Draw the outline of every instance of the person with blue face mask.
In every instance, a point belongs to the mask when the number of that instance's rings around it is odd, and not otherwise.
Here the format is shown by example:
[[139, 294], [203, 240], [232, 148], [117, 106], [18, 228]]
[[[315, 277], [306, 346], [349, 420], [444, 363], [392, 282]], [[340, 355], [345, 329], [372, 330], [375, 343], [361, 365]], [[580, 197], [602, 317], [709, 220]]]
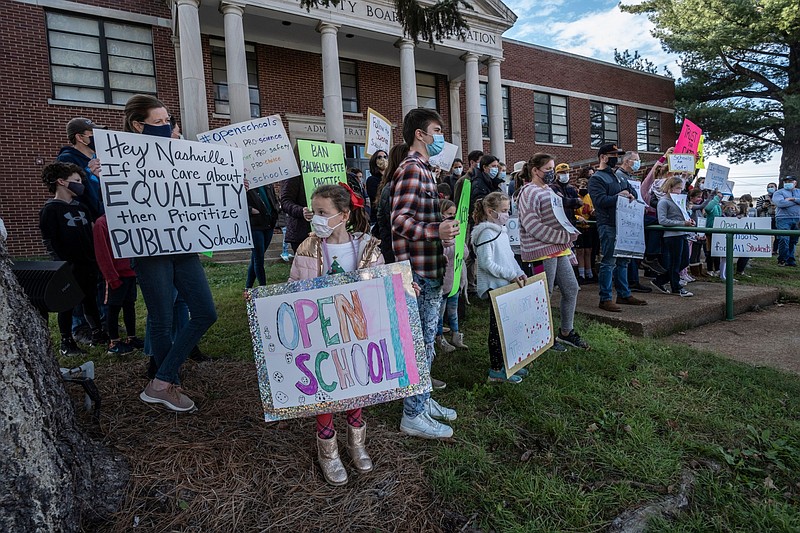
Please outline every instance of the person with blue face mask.
[[[775, 216], [776, 230], [797, 230], [800, 222], [800, 190], [796, 188], [797, 180], [792, 176], [786, 176], [783, 181], [783, 187], [775, 192], [772, 196], [772, 201], [776, 208]], [[777, 236], [776, 241], [776, 246], [778, 253], [778, 265], [792, 267], [797, 266], [795, 255], [795, 248], [799, 238], [795, 236]]]
[[475, 202], [485, 197], [492, 192], [497, 191], [501, 191], [500, 186], [504, 183], [504, 179], [500, 175], [500, 163], [497, 157], [487, 154], [482, 157], [472, 179], [472, 185], [470, 201], [470, 214], [474, 211]]

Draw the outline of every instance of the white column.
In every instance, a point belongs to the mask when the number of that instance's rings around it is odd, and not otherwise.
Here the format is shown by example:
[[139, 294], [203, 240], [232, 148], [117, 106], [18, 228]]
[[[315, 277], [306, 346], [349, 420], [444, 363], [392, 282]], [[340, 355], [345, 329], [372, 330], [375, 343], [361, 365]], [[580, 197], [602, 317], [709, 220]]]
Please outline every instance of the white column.
[[461, 81], [451, 81], [449, 84], [450, 110], [451, 128], [451, 143], [459, 147], [459, 152], [462, 152], [461, 134], [460, 94]]
[[481, 120], [478, 56], [472, 53], [462, 55], [462, 59], [465, 63], [465, 78], [467, 133], [467, 152], [475, 150], [479, 150], [483, 151], [483, 142]]
[[224, 17], [224, 32], [228, 95], [230, 110], [230, 123], [237, 123], [250, 120], [251, 116], [250, 109], [249, 87], [247, 70], [243, 23], [244, 5], [234, 3], [224, 2], [219, 5]]
[[323, 82], [323, 94], [327, 136], [327, 140], [335, 142], [345, 146], [345, 136], [342, 101], [337, 34], [338, 26], [327, 23], [320, 23], [317, 28], [321, 35]]
[[184, 99], [182, 77], [181, 61], [180, 40], [177, 35], [173, 35], [172, 39], [175, 55], [177, 80], [179, 103], [179, 110], [181, 118], [180, 124], [182, 134], [183, 132], [183, 118], [186, 113]]
[[195, 140], [197, 134], [208, 130], [208, 108], [206, 96], [206, 87], [198, 9], [200, 0], [176, 0], [178, 23], [178, 32], [181, 43], [180, 65], [183, 89], [184, 112], [182, 116], [182, 131], [187, 139]]
[[487, 99], [490, 145], [491, 154], [498, 158], [501, 162], [505, 162], [505, 149], [504, 126], [502, 100], [501, 81], [500, 64], [502, 59], [493, 57], [488, 59], [487, 63], [488, 67], [488, 76]]
[[414, 50], [414, 42], [408, 39], [400, 39], [396, 44], [400, 51], [400, 66], [401, 84], [402, 108], [403, 118], [410, 111], [417, 108], [418, 104], [416, 86], [416, 76]]

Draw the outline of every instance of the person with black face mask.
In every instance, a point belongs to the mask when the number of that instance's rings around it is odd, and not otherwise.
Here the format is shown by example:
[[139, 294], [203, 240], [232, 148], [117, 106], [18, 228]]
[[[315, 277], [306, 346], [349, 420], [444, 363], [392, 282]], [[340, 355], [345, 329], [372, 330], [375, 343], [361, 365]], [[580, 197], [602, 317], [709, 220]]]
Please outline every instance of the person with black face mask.
[[[613, 257], [616, 239], [616, 207], [619, 196], [633, 202], [637, 199], [637, 194], [626, 178], [615, 173], [615, 168], [619, 156], [626, 152], [613, 144], [604, 144], [598, 150], [599, 167], [589, 180], [588, 191], [595, 210], [595, 214], [600, 240], [602, 259], [600, 263], [598, 276], [600, 299], [599, 307], [604, 310], [614, 312], [621, 312], [619, 304], [630, 305], [647, 305], [646, 301], [632, 297], [628, 282], [628, 259]], [[612, 299], [613, 286], [617, 289], [616, 304]]]

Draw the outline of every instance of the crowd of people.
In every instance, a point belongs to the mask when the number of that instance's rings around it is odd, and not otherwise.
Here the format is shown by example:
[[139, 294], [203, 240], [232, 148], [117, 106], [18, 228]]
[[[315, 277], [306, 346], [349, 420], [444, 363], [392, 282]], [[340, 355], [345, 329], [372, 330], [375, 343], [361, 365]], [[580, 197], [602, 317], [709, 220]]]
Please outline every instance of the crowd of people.
[[[612, 312], [648, 304], [631, 293], [657, 291], [691, 297], [686, 285], [701, 275], [701, 256], [705, 252], [709, 270], [725, 278], [727, 266], [710, 256], [705, 237], [690, 230], [702, 221], [710, 228], [715, 216], [774, 216], [776, 228], [796, 227], [800, 216], [800, 193], [793, 188], [794, 178], [786, 178], [780, 191], [774, 184], [757, 200], [724, 201], [721, 192], [706, 190], [688, 174], [667, 171], [665, 154], [639, 184], [640, 156], [608, 144], [599, 148], [597, 165], [575, 172], [549, 154], [539, 152], [516, 164], [507, 178], [505, 164], [493, 155], [474, 151], [444, 172], [428, 162], [444, 148], [443, 120], [435, 111], [420, 108], [410, 111], [403, 120], [401, 143], [371, 155], [367, 179], [358, 168], [348, 169], [348, 183], [321, 186], [312, 192], [309, 206], [301, 176], [246, 191], [253, 245], [245, 286], [265, 285], [264, 254], [278, 226], [283, 227], [283, 260], [292, 260], [289, 280], [309, 279], [399, 261], [410, 261], [429, 372], [435, 356], [467, 348], [460, 326], [470, 295], [487, 300], [489, 291], [515, 283], [523, 287], [529, 277], [544, 272], [549, 292], [560, 287], [560, 319], [551, 351], [591, 348], [574, 328], [575, 308], [580, 287], [597, 282], [601, 309]], [[98, 126], [86, 118], [75, 118], [67, 126], [68, 144], [41, 177], [52, 197], [41, 210], [40, 227], [44, 243], [53, 259], [68, 261], [85, 296], [78, 309], [58, 314], [62, 356], [82, 353], [73, 332], [84, 323], [89, 327], [88, 345], [107, 345], [110, 354], [142, 349], [152, 355], [141, 400], [183, 413], [197, 408], [181, 387], [178, 371], [217, 317], [212, 295], [197, 253], [115, 259], [111, 252], [100, 187], [102, 165], [95, 153], [93, 134]], [[441, 405], [428, 392], [404, 399], [399, 431], [422, 438], [452, 437], [456, 411]], [[646, 204], [645, 223], [674, 227], [668, 231], [647, 231], [645, 257], [633, 260], [615, 255], [617, 202], [621, 198]], [[136, 134], [175, 138], [179, 133], [165, 105], [153, 96], [136, 95], [126, 103], [122, 130]], [[317, 456], [326, 480], [335, 486], [347, 483], [347, 473], [339, 455], [332, 413], [316, 416]], [[487, 381], [518, 384], [528, 375], [525, 368], [507, 376], [497, 321], [489, 306]], [[346, 412], [347, 450], [357, 471], [366, 473], [374, 467], [365, 447], [367, 426], [361, 408]], [[147, 326], [143, 341], [137, 335], [134, 304], [140, 288], [147, 311]], [[466, 181], [470, 181], [469, 223], [464, 227], [454, 218]], [[778, 240], [779, 263], [793, 267], [796, 238]], [[464, 269], [455, 264], [455, 238], [465, 232]], [[512, 245], [507, 224], [511, 215], [519, 219], [519, 235]], [[673, 194], [689, 193], [686, 211], [675, 202]], [[445, 389], [446, 383], [431, 375], [432, 390]], [[649, 288], [640, 282], [639, 270], [653, 277]], [[127, 337], [122, 340], [118, 320], [122, 313]]]

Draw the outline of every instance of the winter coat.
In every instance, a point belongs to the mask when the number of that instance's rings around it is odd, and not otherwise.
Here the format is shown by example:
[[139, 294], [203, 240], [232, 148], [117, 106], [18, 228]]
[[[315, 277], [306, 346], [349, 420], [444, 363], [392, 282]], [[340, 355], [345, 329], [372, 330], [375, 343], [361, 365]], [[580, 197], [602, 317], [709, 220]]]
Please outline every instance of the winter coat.
[[385, 261], [387, 264], [396, 262], [392, 246], [391, 211], [391, 186], [386, 186], [380, 193], [379, 201], [376, 207], [376, 223], [373, 229], [373, 235], [379, 238], [381, 251]]
[[284, 241], [296, 245], [303, 242], [308, 237], [311, 230], [309, 222], [304, 219], [303, 212], [303, 208], [308, 207], [307, 204], [303, 181], [301, 175], [281, 182], [280, 204], [282, 209], [286, 214], [286, 232]]
[[[301, 243], [295, 254], [290, 273], [289, 281], [295, 281], [319, 277], [325, 274], [323, 260], [322, 240], [315, 235], [311, 235]], [[366, 268], [384, 264], [384, 260], [380, 250], [380, 241], [365, 233], [355, 233], [352, 238], [358, 240], [358, 269]]]
[[501, 191], [500, 185], [505, 181], [498, 176], [494, 178], [492, 178], [485, 172], [476, 169], [475, 175], [472, 180], [472, 184], [469, 208], [470, 215], [474, 212], [474, 206], [477, 201], [484, 198], [492, 192]]
[[85, 155], [72, 145], [62, 146], [56, 160], [60, 162], [75, 164], [85, 172], [86, 177], [83, 181], [85, 188], [84, 193], [75, 199], [85, 205], [90, 211], [91, 220], [94, 221], [100, 216], [104, 214], [104, 206], [102, 202], [102, 198], [100, 182], [99, 178], [92, 173], [88, 165], [91, 159]]
[[476, 254], [477, 272], [477, 293], [480, 298], [486, 299], [490, 290], [506, 286], [524, 273], [516, 261], [510, 245], [506, 227], [487, 221], [476, 225], [472, 230], [471, 241]]
[[[277, 220], [280, 207], [273, 188], [270, 184], [266, 186], [247, 190], [247, 200], [249, 216], [251, 228], [258, 231], [270, 231], [274, 230]], [[258, 214], [254, 214], [249, 211], [252, 208], [258, 210]]]
[[617, 198], [619, 193], [626, 190], [637, 199], [637, 193], [625, 178], [620, 177], [614, 173], [613, 169], [599, 169], [589, 178], [588, 191], [595, 209], [595, 217], [598, 226], [603, 225], [612, 226], [616, 226], [616, 212]]

